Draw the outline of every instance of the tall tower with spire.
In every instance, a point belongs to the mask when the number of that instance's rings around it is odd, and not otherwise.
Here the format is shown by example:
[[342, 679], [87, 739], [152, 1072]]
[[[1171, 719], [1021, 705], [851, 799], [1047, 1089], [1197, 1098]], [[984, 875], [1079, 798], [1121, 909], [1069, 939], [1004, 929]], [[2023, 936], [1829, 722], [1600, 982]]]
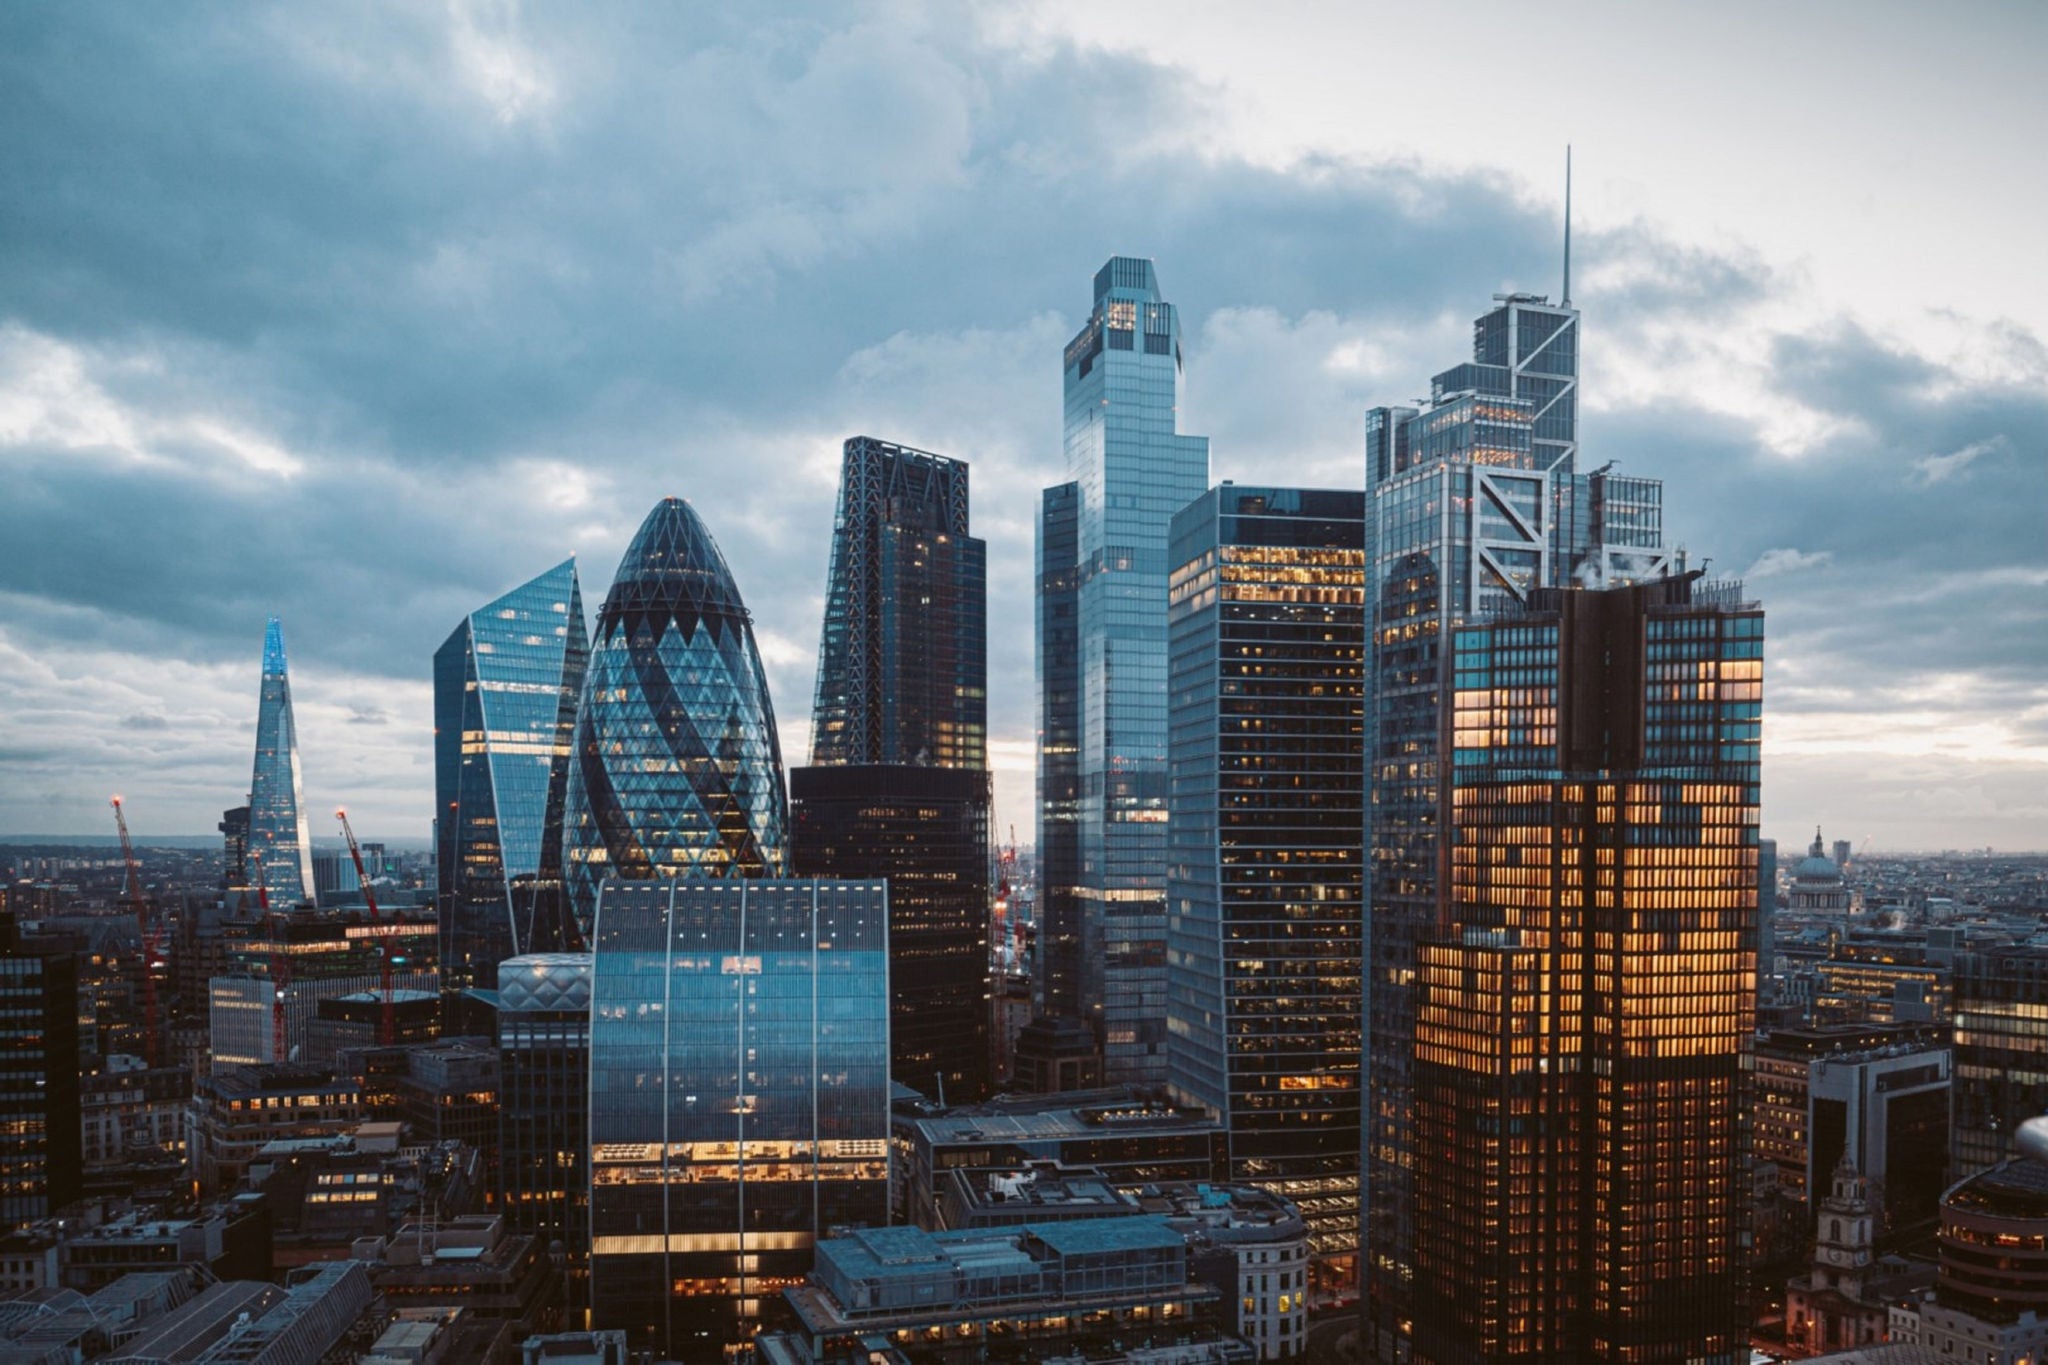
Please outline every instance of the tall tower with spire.
[[256, 745], [250, 793], [248, 854], [260, 858], [269, 895], [280, 905], [315, 899], [309, 828], [303, 805], [302, 781], [286, 656], [280, 618], [271, 616], [266, 626]]

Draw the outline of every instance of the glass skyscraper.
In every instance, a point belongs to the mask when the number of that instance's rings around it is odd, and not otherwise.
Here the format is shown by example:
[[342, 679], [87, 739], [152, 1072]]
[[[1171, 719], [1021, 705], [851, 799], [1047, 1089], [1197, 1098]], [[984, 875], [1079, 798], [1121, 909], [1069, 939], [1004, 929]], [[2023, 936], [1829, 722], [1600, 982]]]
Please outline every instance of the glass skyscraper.
[[[523, 922], [515, 910], [514, 883], [559, 882], [569, 753], [589, 648], [575, 561], [567, 560], [466, 615], [435, 655], [436, 833], [439, 895], [440, 961], [444, 993], [495, 985], [498, 964], [517, 954], [559, 944], [559, 928]], [[515, 899], [531, 914], [537, 897], [523, 894]]]
[[311, 838], [303, 803], [301, 771], [281, 621], [275, 616], [268, 619], [265, 636], [257, 733], [249, 806], [248, 854], [261, 860], [263, 880], [273, 904], [284, 906], [315, 899]]
[[961, 461], [864, 436], [845, 441], [819, 657], [811, 761], [816, 766], [884, 764], [986, 769], [986, 552], [984, 542], [969, 534], [969, 467]]
[[1445, 823], [1448, 854], [1443, 922], [1421, 934], [1416, 953], [1412, 1081], [1414, 1140], [1413, 1359], [1432, 1362], [1532, 1360], [1738, 1362], [1748, 1357], [1746, 1079], [1754, 1030], [1763, 616], [1734, 583], [1700, 584], [1697, 572], [1604, 591], [1539, 589], [1523, 609], [1454, 629]]
[[797, 768], [791, 774], [793, 859], [798, 876], [887, 881], [889, 889], [890, 1074], [895, 1081], [953, 1105], [982, 1099], [989, 1088], [989, 950], [990, 778], [984, 770], [887, 765]]
[[[1166, 750], [1166, 599], [1169, 522], [1208, 482], [1207, 438], [1178, 434], [1176, 413], [1182, 362], [1177, 309], [1163, 298], [1150, 260], [1114, 256], [1095, 274], [1092, 313], [1064, 351], [1064, 440], [1073, 494], [1047, 493], [1040, 536], [1040, 591], [1062, 592], [1070, 575], [1075, 628], [1070, 650], [1040, 638], [1041, 706], [1069, 694], [1076, 726], [1073, 777], [1077, 809], [1071, 822], [1052, 803], [1060, 799], [1059, 761], [1042, 774], [1040, 847], [1049, 869], [1068, 869], [1074, 882], [1045, 886], [1055, 934], [1069, 909], [1079, 927], [1077, 1004], [1102, 1041], [1106, 1082], [1160, 1085], [1166, 1078], [1165, 988]], [[1041, 603], [1041, 631], [1057, 630], [1056, 602]], [[1071, 562], [1051, 558], [1070, 543]], [[1071, 533], [1051, 521], [1070, 514]]]
[[1037, 532], [1035, 621], [1037, 638], [1039, 728], [1037, 781], [1039, 881], [1035, 1002], [1041, 1017], [1084, 1020], [1080, 878], [1080, 679], [1078, 627], [1077, 483], [1066, 483], [1043, 491]]
[[1363, 717], [1365, 585], [1364, 493], [1224, 485], [1183, 509], [1172, 522], [1169, 606], [1171, 761], [1167, 953], [1169, 1086], [1175, 1098], [1215, 1111], [1228, 1132], [1230, 1176], [1283, 1194], [1308, 1220], [1316, 1291], [1350, 1297], [1356, 1291], [1361, 1074]]
[[814, 1243], [832, 1227], [888, 1222], [889, 1050], [887, 890], [881, 882], [674, 879], [658, 884], [606, 882], [596, 917], [590, 1085], [592, 1327], [626, 1330], [633, 1347], [682, 1361], [720, 1360], [810, 1268]]
[[1369, 1349], [1388, 1359], [1406, 1348], [1416, 1239], [1411, 1181], [1416, 1165], [1412, 1079], [1417, 942], [1444, 919], [1441, 729], [1447, 683], [1443, 642], [1458, 624], [1524, 608], [1536, 591], [1564, 584], [1640, 581], [1670, 572], [1671, 558], [1662, 548], [1661, 483], [1612, 475], [1611, 464], [1586, 477], [1576, 473], [1579, 313], [1532, 294], [1506, 294], [1474, 324], [1474, 359], [1435, 376], [1428, 407], [1373, 408], [1366, 421], [1368, 595], [1365, 1011], [1368, 1085], [1363, 1162], [1363, 1300]]
[[780, 875], [787, 866], [787, 798], [773, 711], [748, 612], [714, 541], [689, 503], [671, 497], [654, 507], [630, 545], [599, 613], [576, 723], [567, 789], [564, 847], [566, 891], [578, 930], [587, 942], [599, 887], [605, 879], [764, 877]]
[[81, 1108], [79, 1070], [80, 1014], [77, 970], [71, 953], [22, 946], [13, 915], [0, 912], [0, 1235], [51, 1216], [83, 1195]]
[[846, 441], [822, 632], [813, 734], [813, 765], [791, 773], [793, 865], [797, 875], [887, 880], [890, 888], [891, 1073], [898, 1082], [957, 1103], [980, 1099], [988, 1088], [990, 849], [991, 782], [986, 769], [986, 557], [983, 542], [969, 535], [969, 469], [960, 461], [863, 436]]
[[589, 1216], [589, 1076], [593, 958], [586, 952], [519, 955], [498, 964], [496, 1024], [499, 1053], [499, 1207], [512, 1230], [538, 1236], [545, 1247], [560, 1243], [566, 1259], [570, 1307], [581, 1308], [587, 1303]]

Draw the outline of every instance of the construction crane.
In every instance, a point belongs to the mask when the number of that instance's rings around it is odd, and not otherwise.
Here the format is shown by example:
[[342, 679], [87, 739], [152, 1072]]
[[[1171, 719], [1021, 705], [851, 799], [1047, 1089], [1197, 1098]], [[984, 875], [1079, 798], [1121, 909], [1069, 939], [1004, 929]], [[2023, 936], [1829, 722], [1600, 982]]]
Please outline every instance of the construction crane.
[[141, 948], [144, 1001], [145, 1061], [152, 1069], [158, 1065], [159, 1043], [156, 974], [156, 961], [161, 945], [161, 934], [152, 928], [140, 865], [125, 819], [122, 796], [114, 795], [111, 799], [126, 870], [124, 893], [136, 917]]
[[388, 1047], [396, 1042], [396, 1018], [393, 991], [393, 937], [383, 923], [358, 842], [349, 823], [345, 809], [338, 809], [336, 813], [351, 855], [368, 911], [373, 934], [380, 951], [381, 1006], [379, 1042]]

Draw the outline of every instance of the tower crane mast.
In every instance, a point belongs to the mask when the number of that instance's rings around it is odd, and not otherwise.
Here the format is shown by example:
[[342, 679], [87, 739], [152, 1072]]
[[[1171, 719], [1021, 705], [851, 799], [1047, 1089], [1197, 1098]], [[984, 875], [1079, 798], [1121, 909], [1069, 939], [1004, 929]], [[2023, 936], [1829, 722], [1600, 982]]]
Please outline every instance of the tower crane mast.
[[379, 1036], [381, 1045], [389, 1046], [396, 1042], [396, 1019], [393, 992], [393, 943], [389, 928], [383, 923], [357, 839], [352, 830], [345, 809], [338, 809], [336, 813], [351, 855], [368, 911], [374, 937], [380, 950], [381, 1007]]
[[136, 916], [142, 956], [142, 981], [144, 997], [145, 1058], [147, 1065], [153, 1068], [159, 1064], [158, 1008], [155, 961], [162, 936], [152, 925], [139, 861], [126, 823], [122, 796], [114, 795], [111, 800], [126, 870], [124, 893]]

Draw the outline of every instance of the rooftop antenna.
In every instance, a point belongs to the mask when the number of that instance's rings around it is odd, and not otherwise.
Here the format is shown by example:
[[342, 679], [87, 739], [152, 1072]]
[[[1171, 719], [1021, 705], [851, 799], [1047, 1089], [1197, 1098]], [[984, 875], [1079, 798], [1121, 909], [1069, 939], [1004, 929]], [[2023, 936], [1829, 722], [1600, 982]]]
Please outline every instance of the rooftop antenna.
[[1565, 308], [1571, 305], [1570, 289], [1571, 257], [1571, 146], [1567, 143], [1567, 155], [1564, 208], [1564, 239], [1562, 301]]

